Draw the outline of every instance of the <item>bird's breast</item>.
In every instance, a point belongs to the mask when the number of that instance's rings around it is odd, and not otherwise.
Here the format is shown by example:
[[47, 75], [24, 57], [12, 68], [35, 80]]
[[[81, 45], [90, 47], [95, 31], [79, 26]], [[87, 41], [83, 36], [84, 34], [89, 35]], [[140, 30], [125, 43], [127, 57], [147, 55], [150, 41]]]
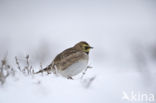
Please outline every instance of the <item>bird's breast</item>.
[[81, 59], [71, 65], [65, 69], [58, 72], [61, 72], [59, 73], [66, 77], [70, 76], [71, 77], [76, 75], [80, 73], [86, 68], [87, 68], [88, 62], [88, 58], [84, 59]]

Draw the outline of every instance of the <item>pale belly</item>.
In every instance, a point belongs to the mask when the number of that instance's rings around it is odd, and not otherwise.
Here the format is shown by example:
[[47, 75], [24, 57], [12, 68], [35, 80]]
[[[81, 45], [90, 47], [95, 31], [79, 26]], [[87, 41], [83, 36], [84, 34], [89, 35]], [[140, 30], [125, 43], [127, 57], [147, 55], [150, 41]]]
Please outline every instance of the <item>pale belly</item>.
[[71, 77], [76, 75], [80, 73], [85, 69], [86, 69], [88, 64], [88, 60], [84, 59], [86, 60], [80, 60], [77, 62], [73, 64], [64, 70], [63, 71], [59, 71], [60, 74], [65, 77]]

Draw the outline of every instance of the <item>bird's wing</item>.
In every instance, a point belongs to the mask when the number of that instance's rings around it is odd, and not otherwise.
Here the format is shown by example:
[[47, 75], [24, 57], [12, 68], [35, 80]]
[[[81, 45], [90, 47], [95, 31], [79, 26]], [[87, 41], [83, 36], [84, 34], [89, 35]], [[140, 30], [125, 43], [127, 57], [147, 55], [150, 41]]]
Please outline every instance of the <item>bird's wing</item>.
[[56, 65], [58, 68], [59, 69], [63, 70], [70, 66], [71, 64], [81, 59], [86, 57], [86, 54], [84, 52], [75, 50], [74, 48], [70, 48], [68, 49], [67, 49], [61, 53], [57, 56], [56, 57], [54, 60], [56, 64]]

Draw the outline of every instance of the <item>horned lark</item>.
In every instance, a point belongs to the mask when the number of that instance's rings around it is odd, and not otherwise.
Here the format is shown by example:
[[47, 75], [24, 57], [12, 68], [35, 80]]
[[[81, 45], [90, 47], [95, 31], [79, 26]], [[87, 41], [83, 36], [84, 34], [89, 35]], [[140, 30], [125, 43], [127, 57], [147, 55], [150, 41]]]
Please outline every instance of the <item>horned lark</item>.
[[82, 41], [78, 43], [72, 47], [65, 50], [56, 56], [55, 58], [50, 65], [49, 65], [45, 68], [35, 73], [40, 73], [46, 71], [49, 73], [51, 72], [55, 73], [59, 73], [60, 74], [64, 77], [69, 78], [67, 79], [72, 79], [72, 76], [74, 76], [80, 73], [86, 68], [87, 68], [89, 57], [89, 53], [90, 49], [94, 48], [90, 46], [87, 42]]

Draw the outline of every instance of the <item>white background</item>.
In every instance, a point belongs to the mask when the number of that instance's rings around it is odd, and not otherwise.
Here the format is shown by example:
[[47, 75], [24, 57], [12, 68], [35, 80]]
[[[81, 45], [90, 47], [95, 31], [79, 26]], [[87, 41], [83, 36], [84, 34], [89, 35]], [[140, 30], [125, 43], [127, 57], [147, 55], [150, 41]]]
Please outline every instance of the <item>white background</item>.
[[[28, 54], [30, 55], [31, 63], [33, 66], [35, 71], [37, 71], [41, 62], [44, 67], [48, 65], [56, 55], [65, 49], [70, 47], [81, 41], [86, 41], [95, 48], [90, 53], [90, 60], [89, 65], [94, 67], [86, 72], [85, 78], [96, 77], [90, 87], [86, 89], [79, 79], [71, 80], [67, 80], [61, 77], [57, 77], [50, 75], [30, 77], [26, 77], [19, 73], [14, 77], [9, 77], [4, 85], [0, 87], [0, 103], [31, 103], [35, 102], [40, 103], [60, 103], [64, 102], [71, 103], [79, 103], [83, 102], [90, 103], [125, 103], [128, 101], [121, 100], [123, 90], [128, 92], [133, 91], [144, 93], [151, 93], [155, 94], [156, 70], [156, 57], [153, 55], [156, 55], [156, 2], [153, 0], [118, 0], [120, 1], [112, 0], [71, 0], [42, 0], [0, 0], [0, 58], [2, 59], [6, 52], [8, 52], [8, 61], [12, 66], [16, 68], [14, 57], [17, 56], [22, 59]], [[138, 102], [143, 103], [144, 101]]]

